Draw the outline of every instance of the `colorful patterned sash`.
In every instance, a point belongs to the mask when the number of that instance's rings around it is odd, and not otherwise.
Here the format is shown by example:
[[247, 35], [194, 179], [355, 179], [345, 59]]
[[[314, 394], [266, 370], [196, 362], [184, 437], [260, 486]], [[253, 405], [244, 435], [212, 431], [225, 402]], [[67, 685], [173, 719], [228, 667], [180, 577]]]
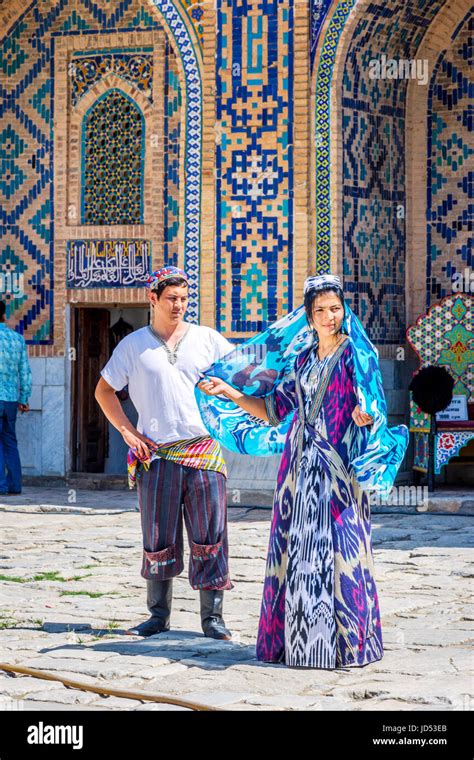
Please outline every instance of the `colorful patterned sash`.
[[221, 473], [227, 478], [227, 471], [220, 444], [208, 436], [185, 440], [181, 440], [161, 445], [157, 444], [150, 457], [141, 458], [136, 452], [129, 448], [127, 459], [128, 485], [132, 490], [140, 473], [140, 465], [147, 471], [152, 461], [158, 458], [163, 458], [185, 466], [206, 470], [213, 470]]

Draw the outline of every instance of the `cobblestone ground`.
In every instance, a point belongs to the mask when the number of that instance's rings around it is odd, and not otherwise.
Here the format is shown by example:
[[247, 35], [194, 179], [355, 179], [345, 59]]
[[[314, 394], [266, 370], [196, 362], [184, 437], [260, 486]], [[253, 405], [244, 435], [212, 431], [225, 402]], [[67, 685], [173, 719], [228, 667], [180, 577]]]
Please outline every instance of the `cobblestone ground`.
[[[146, 639], [124, 635], [125, 628], [146, 618], [145, 583], [139, 573], [141, 557], [140, 524], [133, 493], [99, 492], [71, 506], [65, 498], [28, 489], [29, 497], [0, 504], [0, 662], [42, 670], [89, 684], [144, 693], [173, 696], [211, 706], [235, 710], [472, 710], [472, 610], [468, 605], [472, 576], [473, 516], [426, 514], [372, 514], [377, 586], [380, 597], [385, 654], [381, 661], [360, 669], [300, 670], [256, 662], [254, 650], [270, 520], [270, 510], [230, 508], [231, 573], [236, 588], [226, 594], [225, 619], [234, 634], [233, 642], [217, 642], [202, 637], [198, 614], [198, 595], [189, 586], [185, 575], [175, 579], [171, 632]], [[114, 697], [106, 697], [27, 676], [13, 677], [0, 670], [0, 709], [176, 710], [184, 708]]]

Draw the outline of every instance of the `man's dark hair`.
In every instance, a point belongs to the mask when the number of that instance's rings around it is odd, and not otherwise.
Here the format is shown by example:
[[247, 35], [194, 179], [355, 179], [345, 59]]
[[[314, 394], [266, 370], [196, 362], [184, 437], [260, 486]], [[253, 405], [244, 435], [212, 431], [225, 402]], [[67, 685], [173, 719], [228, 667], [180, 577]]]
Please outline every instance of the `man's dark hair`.
[[0, 321], [3, 321], [6, 311], [6, 304], [4, 301], [0, 301]]
[[161, 282], [154, 288], [152, 288], [152, 292], [156, 293], [158, 300], [161, 296], [166, 287], [171, 286], [179, 286], [188, 285], [187, 280], [179, 276], [171, 277]]
[[343, 307], [344, 307], [344, 296], [342, 290], [333, 284], [328, 283], [317, 289], [309, 290], [304, 297], [304, 303], [307, 320], [309, 325], [312, 326], [312, 309], [315, 298], [323, 294], [332, 292], [338, 297]]

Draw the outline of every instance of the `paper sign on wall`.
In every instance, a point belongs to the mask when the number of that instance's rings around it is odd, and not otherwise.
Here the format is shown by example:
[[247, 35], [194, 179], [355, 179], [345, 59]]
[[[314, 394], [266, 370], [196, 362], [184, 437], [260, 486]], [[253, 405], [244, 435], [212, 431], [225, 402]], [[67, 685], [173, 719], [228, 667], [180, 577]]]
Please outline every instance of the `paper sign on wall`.
[[468, 420], [467, 396], [461, 394], [459, 395], [454, 395], [452, 400], [448, 407], [442, 411], [436, 414], [436, 421], [464, 421]]

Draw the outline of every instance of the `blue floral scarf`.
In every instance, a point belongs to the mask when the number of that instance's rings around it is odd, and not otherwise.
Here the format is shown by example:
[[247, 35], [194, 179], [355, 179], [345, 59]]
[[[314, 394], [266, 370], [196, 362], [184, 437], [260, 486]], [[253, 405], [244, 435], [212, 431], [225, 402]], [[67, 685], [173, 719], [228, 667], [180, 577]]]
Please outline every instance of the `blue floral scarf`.
[[[344, 300], [344, 317], [342, 329], [352, 341], [357, 386], [355, 390], [362, 410], [374, 417], [374, 423], [368, 427], [365, 449], [351, 462], [359, 483], [364, 490], [388, 491], [392, 486], [408, 445], [408, 429], [404, 424], [389, 428], [387, 424], [387, 410], [378, 360], [378, 352], [371, 342], [358, 318]], [[304, 306], [300, 306], [259, 334], [242, 344], [206, 370], [203, 375], [219, 377], [243, 393], [251, 396], [264, 397], [272, 392], [273, 387], [293, 370], [297, 355], [312, 344], [315, 338], [308, 325]], [[196, 385], [195, 394], [204, 424], [210, 435], [230, 451], [255, 456], [266, 456], [282, 453], [294, 411], [277, 427], [271, 426], [246, 412], [225, 397], [208, 397]], [[332, 276], [322, 276], [311, 280], [330, 281]]]

